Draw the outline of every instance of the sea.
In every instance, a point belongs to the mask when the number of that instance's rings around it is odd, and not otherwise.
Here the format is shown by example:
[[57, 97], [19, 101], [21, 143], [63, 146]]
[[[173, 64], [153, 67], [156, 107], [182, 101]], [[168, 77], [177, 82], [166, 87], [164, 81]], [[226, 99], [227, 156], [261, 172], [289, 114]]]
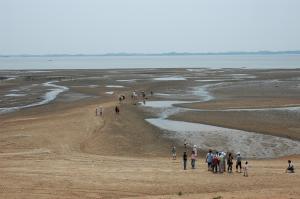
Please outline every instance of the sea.
[[230, 68], [261, 69], [289, 69], [300, 68], [300, 54], [282, 54], [260, 55], [190, 55], [162, 56], [38, 56], [34, 57], [20, 56], [16, 56], [0, 57], [0, 70], [38, 70], [61, 69], [121, 69], [144, 68], [207, 68], [211, 69]]

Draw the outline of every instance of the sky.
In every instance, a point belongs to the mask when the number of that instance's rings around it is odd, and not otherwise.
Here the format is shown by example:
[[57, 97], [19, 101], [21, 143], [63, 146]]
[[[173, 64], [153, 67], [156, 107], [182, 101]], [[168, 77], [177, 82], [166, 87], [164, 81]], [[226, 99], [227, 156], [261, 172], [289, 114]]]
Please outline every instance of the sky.
[[73, 54], [77, 53], [94, 54], [123, 52], [134, 53], [187, 52], [215, 52], [238, 51], [251, 51], [268, 50], [272, 51], [289, 50], [300, 50], [300, 0], [0, 0], [0, 54], [57, 54], [64, 53]]

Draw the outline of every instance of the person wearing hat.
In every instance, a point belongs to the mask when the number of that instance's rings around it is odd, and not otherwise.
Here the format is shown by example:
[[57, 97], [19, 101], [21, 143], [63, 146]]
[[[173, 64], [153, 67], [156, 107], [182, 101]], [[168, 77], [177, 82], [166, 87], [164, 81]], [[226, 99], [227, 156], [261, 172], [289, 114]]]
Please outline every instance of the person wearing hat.
[[236, 172], [238, 172], [238, 167], [239, 169], [240, 174], [242, 171], [242, 158], [240, 154], [240, 152], [238, 152], [236, 158]]

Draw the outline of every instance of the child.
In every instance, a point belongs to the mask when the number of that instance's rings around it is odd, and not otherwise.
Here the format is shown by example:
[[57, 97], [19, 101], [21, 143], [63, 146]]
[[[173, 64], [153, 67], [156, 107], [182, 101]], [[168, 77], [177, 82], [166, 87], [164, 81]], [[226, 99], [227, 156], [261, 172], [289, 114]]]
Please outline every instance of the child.
[[288, 168], [286, 170], [287, 173], [294, 173], [294, 166], [292, 165], [291, 160], [288, 160]]
[[184, 170], [186, 170], [187, 160], [187, 154], [188, 153], [184, 152], [183, 156]]
[[244, 176], [247, 177], [248, 177], [248, 163], [246, 160], [244, 167], [243, 168], [244, 172]]

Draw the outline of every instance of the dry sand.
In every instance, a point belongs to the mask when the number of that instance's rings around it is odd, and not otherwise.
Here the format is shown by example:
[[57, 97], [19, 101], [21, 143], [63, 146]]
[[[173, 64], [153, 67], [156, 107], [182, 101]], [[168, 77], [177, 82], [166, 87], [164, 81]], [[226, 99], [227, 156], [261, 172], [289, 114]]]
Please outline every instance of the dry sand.
[[[199, 158], [196, 165], [198, 169], [183, 171], [181, 160], [182, 148], [178, 147], [178, 159], [173, 162], [170, 158], [170, 147], [175, 141], [165, 138], [160, 130], [143, 121], [148, 116], [145, 112], [133, 105], [128, 101], [120, 105], [121, 114], [116, 116], [113, 112], [116, 101], [115, 96], [103, 95], [105, 89], [101, 88], [85, 89], [76, 87], [87, 95], [99, 94], [100, 98], [95, 98], [67, 103], [59, 99], [54, 103], [40, 107], [33, 108], [10, 114], [0, 116], [0, 198], [26, 198], [30, 199], [37, 198], [219, 198], [300, 198], [300, 180], [299, 172], [287, 175], [284, 171], [287, 166], [287, 160], [292, 159], [295, 166], [300, 165], [300, 156], [285, 157], [276, 159], [264, 160], [250, 160], [249, 177], [243, 177], [240, 173], [226, 174], [214, 174], [208, 172], [203, 158]], [[174, 83], [143, 82], [135, 88], [156, 89], [174, 88]], [[207, 121], [219, 124], [228, 122], [225, 116], [206, 117]], [[95, 117], [95, 108], [101, 104], [104, 108], [104, 118]], [[113, 91], [126, 93], [133, 88], [128, 83], [126, 88]], [[177, 86], [182, 88], [194, 84], [190, 82], [178, 82]], [[161, 73], [176, 74], [183, 71], [171, 70], [161, 71]], [[298, 140], [299, 129], [292, 136]], [[279, 136], [286, 136], [277, 131]], [[294, 75], [283, 75], [289, 78]], [[280, 76], [276, 71], [276, 79]], [[275, 126], [271, 133], [275, 134]], [[257, 126], [263, 126], [266, 124], [262, 123]], [[120, 73], [117, 78], [122, 79]], [[231, 124], [235, 127], [239, 124]]]

